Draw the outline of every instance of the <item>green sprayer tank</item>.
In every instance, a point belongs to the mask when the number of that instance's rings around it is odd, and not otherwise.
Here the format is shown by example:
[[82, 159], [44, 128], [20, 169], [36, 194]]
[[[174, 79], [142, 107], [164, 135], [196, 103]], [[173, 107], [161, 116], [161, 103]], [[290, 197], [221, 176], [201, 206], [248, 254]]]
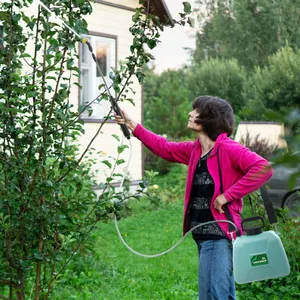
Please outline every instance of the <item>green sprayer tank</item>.
[[283, 245], [279, 236], [276, 232], [271, 230], [262, 233], [262, 226], [254, 228], [246, 229], [245, 228], [246, 234], [236, 238], [236, 239], [233, 243], [233, 265], [235, 281], [239, 284], [287, 276], [290, 272], [290, 266]]

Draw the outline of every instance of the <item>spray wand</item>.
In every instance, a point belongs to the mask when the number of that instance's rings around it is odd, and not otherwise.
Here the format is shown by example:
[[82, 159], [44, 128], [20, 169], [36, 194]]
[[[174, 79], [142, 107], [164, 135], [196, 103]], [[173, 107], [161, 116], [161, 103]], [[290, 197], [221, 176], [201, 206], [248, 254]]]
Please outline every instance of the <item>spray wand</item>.
[[[93, 59], [96, 64], [97, 69], [103, 81], [106, 90], [109, 96], [109, 100], [112, 108], [116, 114], [123, 117], [123, 115], [117, 103], [117, 102], [112, 95], [105, 79], [101, 68], [98, 63], [92, 47], [89, 41], [85, 38], [84, 38], [72, 28], [65, 22], [49, 9], [42, 1], [38, 0], [40, 6], [44, 8], [52, 17], [54, 17], [59, 25], [64, 26], [69, 30], [76, 36], [79, 38], [81, 43], [86, 44], [91, 54]], [[121, 124], [121, 129], [124, 135], [127, 139], [130, 139], [130, 134], [129, 130], [125, 124]]]

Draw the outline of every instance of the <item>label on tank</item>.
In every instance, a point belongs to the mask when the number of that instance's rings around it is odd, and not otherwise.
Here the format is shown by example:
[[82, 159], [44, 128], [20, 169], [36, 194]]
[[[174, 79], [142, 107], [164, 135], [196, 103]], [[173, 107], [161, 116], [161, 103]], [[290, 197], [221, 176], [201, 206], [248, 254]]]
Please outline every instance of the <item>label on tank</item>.
[[258, 255], [252, 256], [250, 258], [252, 266], [258, 266], [268, 264], [268, 258], [266, 254], [262, 254]]

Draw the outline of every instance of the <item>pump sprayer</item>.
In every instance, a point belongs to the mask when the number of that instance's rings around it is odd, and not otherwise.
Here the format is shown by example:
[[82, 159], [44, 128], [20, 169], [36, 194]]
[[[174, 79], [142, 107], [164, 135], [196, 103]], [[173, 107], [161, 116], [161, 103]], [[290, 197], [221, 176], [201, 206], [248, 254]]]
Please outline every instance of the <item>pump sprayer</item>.
[[[264, 226], [264, 219], [260, 216], [255, 216], [242, 220], [242, 227], [246, 234], [239, 237], [233, 242], [233, 264], [235, 281], [240, 284], [245, 283], [287, 276], [290, 272], [289, 262], [275, 224], [275, 231], [271, 230], [263, 232], [262, 229]], [[264, 204], [271, 225], [277, 222], [276, 216], [273, 209], [272, 204], [265, 186], [260, 188]], [[261, 225], [251, 226], [246, 226], [254, 221], [260, 221]]]

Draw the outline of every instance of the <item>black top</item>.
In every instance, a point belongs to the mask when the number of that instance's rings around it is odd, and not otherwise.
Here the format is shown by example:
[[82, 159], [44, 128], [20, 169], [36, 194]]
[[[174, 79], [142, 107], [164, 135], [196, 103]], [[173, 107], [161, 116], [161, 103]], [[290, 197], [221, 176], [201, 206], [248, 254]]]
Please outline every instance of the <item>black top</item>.
[[[190, 229], [201, 223], [215, 220], [214, 219], [210, 209], [210, 205], [211, 201], [214, 191], [215, 186], [212, 178], [208, 171], [207, 164], [207, 160], [212, 150], [206, 154], [206, 155], [200, 158], [194, 176], [191, 194], [191, 202], [189, 210]], [[213, 240], [227, 238], [217, 223], [212, 223], [214, 224], [210, 224], [196, 228], [192, 233], [194, 239], [199, 240]]]

